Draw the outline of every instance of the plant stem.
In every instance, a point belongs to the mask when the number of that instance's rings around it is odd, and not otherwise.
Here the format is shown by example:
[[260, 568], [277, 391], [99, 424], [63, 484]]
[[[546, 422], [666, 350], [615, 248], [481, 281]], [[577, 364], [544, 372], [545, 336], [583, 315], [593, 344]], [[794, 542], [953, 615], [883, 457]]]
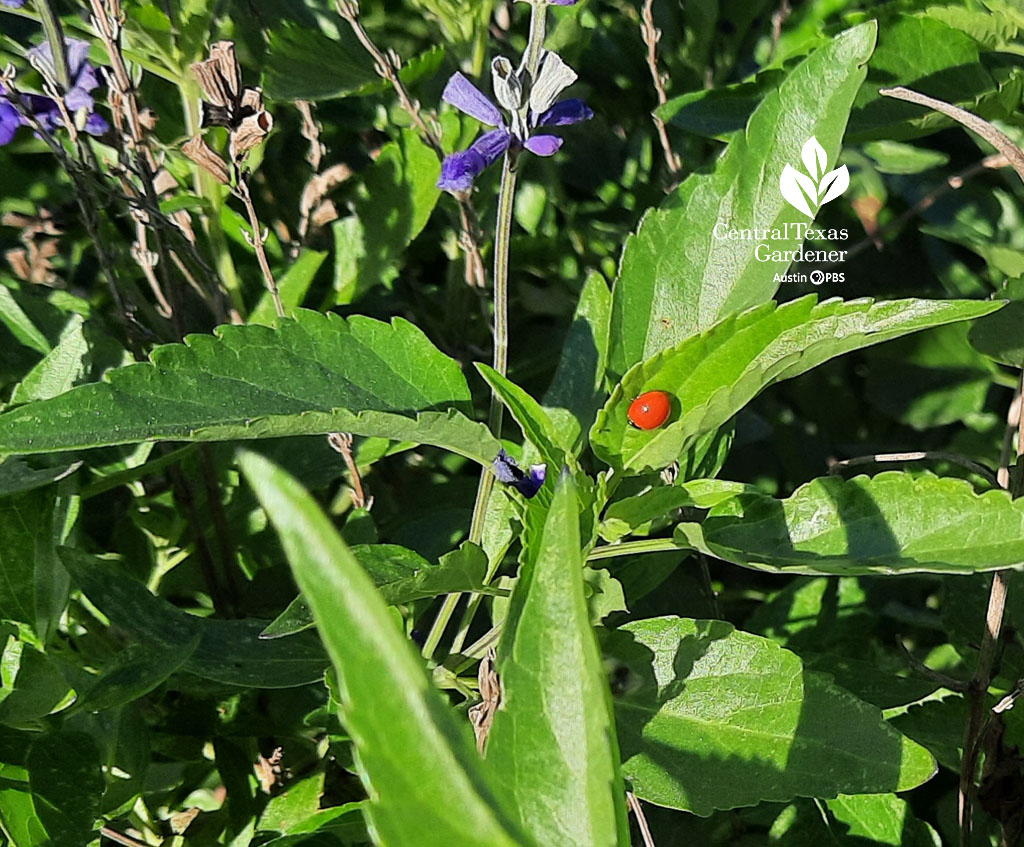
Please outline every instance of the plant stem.
[[671, 539], [657, 538], [602, 546], [593, 549], [587, 557], [587, 562], [592, 561], [651, 552], [681, 551], [685, 550]]
[[[504, 377], [507, 371], [508, 333], [508, 265], [516, 176], [514, 154], [509, 151], [504, 158], [498, 204], [495, 245], [494, 284], [493, 369]], [[479, 545], [482, 540], [487, 508], [494, 483], [494, 477], [490, 468], [484, 467], [481, 472], [468, 538], [470, 542]], [[423, 646], [423, 655], [428, 658], [432, 656], [461, 598], [461, 594], [455, 593], [447, 596]], [[492, 392], [488, 420], [489, 430], [500, 439], [504, 407], [497, 395]]]
[[[504, 377], [507, 372], [508, 332], [508, 285], [509, 251], [517, 174], [516, 167], [517, 151], [510, 150], [504, 157], [498, 201], [495, 242], [493, 368]], [[539, 64], [546, 33], [546, 2], [531, 5], [530, 33], [522, 65], [531, 78], [535, 77]], [[494, 482], [490, 468], [484, 468], [481, 473], [468, 539], [472, 543], [481, 544], [487, 508]], [[446, 598], [424, 644], [422, 653], [426, 657], [431, 658], [461, 598], [461, 594], [450, 594]], [[500, 439], [503, 414], [503, 407], [499, 398], [492, 392], [488, 422], [491, 433]], [[459, 628], [460, 647], [473, 616], [468, 609]], [[470, 608], [474, 614], [478, 604], [472, 604]], [[488, 581], [494, 574], [489, 572]]]

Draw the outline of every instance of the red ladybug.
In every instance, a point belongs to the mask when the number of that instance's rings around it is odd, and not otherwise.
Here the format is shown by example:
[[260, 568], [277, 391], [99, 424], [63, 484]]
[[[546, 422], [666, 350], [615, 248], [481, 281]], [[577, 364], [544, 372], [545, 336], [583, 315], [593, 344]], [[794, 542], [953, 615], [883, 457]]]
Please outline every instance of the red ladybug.
[[660, 427], [667, 419], [671, 411], [671, 401], [669, 395], [663, 391], [655, 390], [644, 393], [631, 402], [628, 412], [628, 418], [633, 425], [643, 430], [651, 430]]

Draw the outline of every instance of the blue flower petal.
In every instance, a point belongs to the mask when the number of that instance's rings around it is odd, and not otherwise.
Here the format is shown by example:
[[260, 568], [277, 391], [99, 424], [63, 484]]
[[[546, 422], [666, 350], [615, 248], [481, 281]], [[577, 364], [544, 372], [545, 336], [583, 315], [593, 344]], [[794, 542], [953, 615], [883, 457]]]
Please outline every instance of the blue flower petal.
[[109, 124], [99, 113], [90, 113], [87, 117], [84, 127], [85, 132], [94, 136], [103, 136], [110, 128]]
[[8, 144], [13, 138], [18, 128], [21, 124], [21, 117], [16, 108], [7, 101], [0, 99], [0, 146]]
[[593, 112], [582, 99], [574, 98], [557, 102], [549, 109], [541, 115], [536, 125], [541, 126], [557, 126], [573, 124], [593, 118]]
[[[22, 8], [25, 4], [26, 0], [0, 0], [0, 3], [8, 7], [13, 8]], [[0, 144], [8, 143], [0, 141]]]
[[506, 129], [496, 129], [483, 134], [466, 150], [455, 153], [445, 158], [441, 167], [441, 174], [437, 184], [438, 188], [452, 192], [464, 192], [471, 188], [476, 177], [487, 167], [499, 158], [507, 149], [511, 140], [511, 136]]
[[442, 99], [485, 124], [491, 126], [499, 127], [503, 125], [501, 114], [497, 106], [493, 103], [467, 78], [460, 72], [456, 72], [449, 80], [442, 94]]
[[524, 144], [524, 147], [536, 155], [545, 157], [554, 155], [560, 148], [564, 140], [558, 136], [541, 134], [530, 137]]

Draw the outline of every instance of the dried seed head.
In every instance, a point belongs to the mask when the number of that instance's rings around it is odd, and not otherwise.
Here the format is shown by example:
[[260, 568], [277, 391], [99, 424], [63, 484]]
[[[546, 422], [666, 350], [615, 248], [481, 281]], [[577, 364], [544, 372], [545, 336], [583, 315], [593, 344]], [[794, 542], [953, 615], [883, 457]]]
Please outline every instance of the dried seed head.
[[209, 59], [191, 66], [193, 72], [200, 84], [207, 99], [212, 106], [230, 110], [236, 103], [241, 92], [241, 70], [236, 56], [233, 41], [221, 41], [211, 45]]
[[228, 185], [230, 181], [227, 164], [205, 142], [200, 136], [195, 136], [182, 146], [182, 152], [197, 164], [213, 176], [220, 182]]

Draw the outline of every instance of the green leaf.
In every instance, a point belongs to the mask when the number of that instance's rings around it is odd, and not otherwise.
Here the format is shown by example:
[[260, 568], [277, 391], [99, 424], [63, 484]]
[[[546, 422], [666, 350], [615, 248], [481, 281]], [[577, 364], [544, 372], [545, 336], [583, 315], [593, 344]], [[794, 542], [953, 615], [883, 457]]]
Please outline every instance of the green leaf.
[[10, 766], [0, 766], [0, 828], [5, 836], [10, 839], [11, 847], [47, 847], [49, 843], [46, 831], [36, 812], [32, 795], [26, 782], [13, 780], [9, 775]]
[[357, 315], [349, 319], [302, 310], [293, 318], [283, 319], [277, 329], [255, 326], [221, 326], [215, 336], [191, 335], [184, 342], [156, 348], [149, 361], [108, 372], [104, 382], [77, 387], [61, 396], [0, 414], [0, 455], [76, 449], [158, 439], [196, 441], [243, 439], [340, 431], [443, 446], [488, 465], [501, 447], [482, 424], [469, 421], [457, 410], [416, 412], [454, 407], [468, 409], [470, 392], [457, 363], [440, 353], [417, 327], [397, 317], [390, 325]]
[[466, 722], [461, 727], [431, 684], [414, 649], [395, 626], [389, 610], [369, 578], [316, 503], [297, 481], [259, 455], [246, 452], [239, 458], [242, 469], [279, 534], [299, 587], [312, 606], [320, 634], [333, 662], [339, 681], [342, 720], [356, 747], [358, 767], [371, 799], [365, 813], [380, 845], [398, 847], [416, 843], [417, 847], [529, 847], [498, 803], [473, 749]]
[[883, 573], [945, 572], [966, 574], [1017, 566], [1024, 562], [1024, 501], [1013, 501], [1007, 492], [995, 489], [978, 495], [966, 480], [890, 471], [873, 477], [861, 476], [846, 481], [840, 477], [817, 478], [797, 489], [791, 497], [781, 500], [755, 493], [743, 493], [712, 508], [702, 524], [682, 523], [676, 528], [675, 543], [742, 566], [777, 572], [841, 575]]
[[[329, 253], [304, 249], [278, 282], [279, 295], [286, 312], [297, 309], [301, 306], [317, 272]], [[264, 292], [259, 302], [249, 315], [249, 323], [270, 326], [274, 325], [276, 318], [275, 308], [269, 292]]]
[[94, 825], [99, 813], [99, 802], [105, 786], [97, 747], [90, 736], [79, 732], [58, 731], [43, 735], [34, 741], [28, 755], [27, 768], [36, 812], [53, 845], [64, 847], [83, 847], [93, 840]]
[[[757, 107], [744, 133], [736, 134], [710, 174], [691, 174], [664, 208], [647, 213], [636, 234], [628, 238], [613, 293], [610, 370], [620, 376], [633, 365], [707, 328], [725, 316], [769, 300], [778, 287], [775, 277], [789, 266], [789, 261], [757, 261], [755, 248], [766, 241], [716, 239], [715, 230], [781, 229], [785, 224], [808, 223], [805, 216], [785, 202], [778, 187], [785, 165], [800, 162], [802, 144], [813, 135], [825, 149], [830, 163], [835, 163], [852, 101], [866, 73], [864, 66], [874, 46], [876, 25], [869, 22], [846, 31], [808, 57]], [[793, 233], [770, 243], [770, 250], [797, 250], [802, 240]]]
[[82, 461], [62, 463], [52, 467], [33, 467], [23, 460], [15, 456], [0, 460], [0, 497], [23, 493], [47, 486], [72, 474], [82, 466]]
[[86, 375], [89, 345], [83, 332], [84, 319], [79, 315], [72, 315], [61, 334], [59, 342], [24, 378], [11, 394], [11, 404], [19, 404], [48, 399], [69, 390]]
[[935, 847], [934, 830], [927, 824], [916, 818], [905, 800], [890, 793], [842, 795], [827, 801], [828, 809], [840, 825], [844, 825], [846, 835], [852, 844], [863, 844], [862, 838], [874, 845], [885, 845], [889, 847]]
[[37, 730], [41, 719], [68, 705], [73, 698], [73, 692], [55, 660], [26, 643], [17, 640], [8, 635], [0, 664], [0, 678], [4, 682], [0, 692], [0, 722], [11, 727]]
[[533, 444], [550, 468], [560, 468], [564, 463], [566, 450], [561, 441], [560, 436], [547, 414], [538, 402], [521, 388], [486, 364], [476, 363], [477, 369], [512, 415], [521, 428], [526, 439]]
[[561, 357], [552, 381], [543, 398], [543, 407], [560, 435], [560, 441], [572, 446], [571, 454], [577, 457], [584, 444], [584, 437], [592, 425], [596, 414], [606, 397], [603, 385], [607, 365], [611, 314], [611, 293], [603, 276], [593, 271], [588, 277], [581, 292], [573, 319], [563, 344]]
[[[703, 434], [718, 429], [767, 386], [801, 374], [836, 356], [927, 328], [986, 315], [1002, 307], [999, 302], [904, 300], [877, 303], [867, 299], [845, 302], [835, 299], [818, 304], [813, 294], [777, 307], [773, 302], [733, 316], [634, 367], [625, 376], [597, 418], [590, 436], [596, 454], [615, 468], [637, 473], [670, 465]], [[631, 399], [654, 388], [668, 392], [673, 397], [673, 411], [667, 424], [656, 430], [641, 431], [629, 425], [627, 413]]]
[[949, 160], [949, 154], [890, 140], [881, 140], [867, 143], [863, 147], [864, 152], [875, 162], [876, 169], [881, 173], [894, 174], [915, 174], [945, 165]]
[[868, 369], [865, 396], [875, 406], [902, 423], [919, 430], [965, 421], [983, 410], [996, 368], [989, 360], [974, 350], [968, 342], [968, 324], [956, 324], [937, 328], [870, 351], [865, 356]]
[[585, 600], [578, 505], [572, 479], [566, 474], [559, 480], [550, 509], [540, 526], [538, 511], [529, 512], [521, 573], [513, 594], [500, 645], [497, 668], [503, 694], [489, 737], [486, 762], [492, 775], [515, 802], [520, 823], [536, 843], [586, 847], [615, 847], [628, 842], [625, 801], [607, 683]]
[[903, 737], [882, 719], [881, 712], [832, 684], [826, 676], [806, 671], [797, 656], [767, 639], [738, 631], [723, 621], [656, 618], [627, 624], [608, 635], [607, 651], [626, 668], [615, 671], [625, 689], [615, 705], [623, 756], [623, 771], [636, 795], [651, 802], [707, 817], [712, 811], [804, 796], [824, 798], [843, 793], [872, 793], [906, 790], [927, 781], [935, 771], [934, 761], [922, 747]]
[[656, 109], [658, 116], [681, 129], [713, 138], [723, 139], [733, 133], [743, 129], [751, 115], [769, 92], [777, 89], [786, 76], [784, 71], [775, 68], [764, 70], [749, 81], [693, 91], [672, 99]]
[[161, 643], [153, 640], [143, 644], [129, 646], [114, 656], [95, 681], [75, 702], [74, 708], [92, 712], [113, 708], [138, 699], [152, 691], [186, 663], [194, 653], [200, 643], [200, 635], [197, 631], [189, 642], [174, 641]]
[[347, 25], [339, 21], [338, 36], [333, 37], [309, 28], [288, 24], [268, 32], [268, 50], [263, 72], [262, 84], [267, 96], [274, 100], [322, 100], [350, 95], [379, 80], [372, 59]]
[[[353, 215], [337, 222], [334, 227], [336, 254], [333, 305], [350, 304], [376, 285], [390, 286], [399, 273], [399, 261], [406, 248], [425, 226], [440, 196], [436, 183], [440, 174], [440, 164], [433, 149], [424, 143], [415, 130], [404, 130], [397, 141], [385, 145], [373, 165], [365, 174], [361, 193], [353, 204]], [[455, 122], [449, 117], [445, 122], [450, 127]]]
[[51, 346], [45, 335], [33, 322], [17, 302], [10, 288], [4, 284], [0, 284], [0, 320], [20, 343], [44, 355], [50, 352]]
[[[142, 645], [170, 651], [176, 648], [187, 656], [180, 669], [197, 676], [231, 685], [258, 688], [285, 688], [307, 684], [321, 679], [327, 660], [315, 638], [302, 636], [280, 641], [259, 640], [259, 634], [266, 626], [265, 620], [221, 620], [190, 615], [158, 597], [111, 562], [66, 547], [60, 549], [61, 558], [77, 584], [93, 604], [116, 625]], [[200, 640], [189, 656], [191, 646], [196, 636]]]
[[934, 112], [923, 113], [911, 104], [879, 96], [878, 90], [895, 82], [930, 96], [950, 102], [987, 119], [1008, 118], [1021, 102], [1022, 76], [1012, 63], [1001, 63], [995, 54], [982, 55], [980, 45], [971, 36], [926, 13], [897, 16], [880, 27], [877, 47], [869, 64], [867, 79], [857, 96], [849, 122], [848, 140], [855, 143], [873, 139], [904, 140], [932, 133], [953, 125], [950, 118]]
[[1024, 334], [1019, 330], [1024, 323], [1024, 278], [1005, 280], [996, 293], [996, 297], [1003, 297], [1010, 300], [1006, 307], [998, 312], [982, 319], [972, 325], [968, 335], [970, 343], [980, 352], [1000, 363], [1024, 369]]
[[[364, 567], [388, 604], [397, 605], [450, 593], [470, 592], [496, 594], [501, 592], [484, 584], [488, 560], [480, 547], [466, 543], [460, 549], [442, 557], [439, 564], [434, 565], [415, 552], [398, 545], [380, 544], [356, 545], [351, 548], [352, 553]], [[284, 612], [261, 633], [260, 638], [279, 638], [313, 627], [315, 623], [312, 610], [308, 602], [300, 596], [287, 607]]]
[[68, 595], [69, 579], [56, 554], [56, 545], [67, 505], [66, 500], [58, 499], [53, 488], [39, 488], [18, 496], [0, 499], [0, 570], [3, 574], [0, 584], [0, 608], [5, 619], [24, 623], [32, 627], [40, 641], [45, 643], [64, 610]]

